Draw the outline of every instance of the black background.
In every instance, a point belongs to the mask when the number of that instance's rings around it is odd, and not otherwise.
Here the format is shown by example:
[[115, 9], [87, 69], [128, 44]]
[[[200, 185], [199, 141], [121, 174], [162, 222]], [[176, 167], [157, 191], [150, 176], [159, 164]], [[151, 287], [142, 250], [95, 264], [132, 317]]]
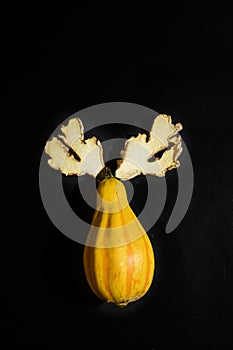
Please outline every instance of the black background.
[[[233, 124], [232, 51], [233, 30], [231, 9], [224, 2], [208, 5], [187, 2], [181, 5], [164, 3], [151, 7], [135, 5], [128, 9], [117, 4], [100, 7], [88, 5], [41, 7], [36, 5], [11, 7], [3, 11], [3, 71], [7, 78], [7, 103], [4, 133], [8, 133], [13, 141], [4, 143], [11, 168], [4, 170], [3, 186], [10, 195], [9, 218], [3, 233], [1, 340], [4, 344], [34, 348], [57, 348], [58, 344], [68, 349], [124, 349], [157, 350], [177, 348], [194, 349], [232, 349], [233, 304], [232, 223], [233, 194], [232, 189]], [[143, 105], [162, 113], [171, 114], [175, 122], [183, 122], [182, 136], [189, 150], [193, 162], [195, 181], [192, 201], [184, 220], [172, 234], [166, 236], [164, 229], [174, 202], [177, 188], [175, 171], [168, 174], [168, 199], [164, 210], [155, 228], [148, 233], [155, 249], [157, 269], [153, 285], [145, 297], [123, 309], [97, 301], [88, 288], [83, 272], [82, 257], [83, 247], [65, 237], [53, 226], [44, 210], [39, 191], [38, 174], [40, 158], [46, 141], [56, 126], [73, 113], [92, 105], [112, 101], [132, 102]]]

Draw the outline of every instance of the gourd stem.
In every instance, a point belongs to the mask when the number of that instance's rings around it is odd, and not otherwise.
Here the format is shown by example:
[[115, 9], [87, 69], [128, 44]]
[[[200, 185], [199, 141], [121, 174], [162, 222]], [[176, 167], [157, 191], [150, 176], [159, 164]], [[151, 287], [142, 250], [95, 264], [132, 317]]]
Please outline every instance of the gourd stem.
[[115, 176], [113, 176], [110, 168], [109, 167], [105, 167], [106, 173], [105, 174], [105, 178], [112, 178]]
[[99, 173], [96, 178], [97, 182], [98, 183], [105, 179], [111, 178], [115, 178], [114, 177], [112, 173], [110, 168], [108, 167], [104, 167]]

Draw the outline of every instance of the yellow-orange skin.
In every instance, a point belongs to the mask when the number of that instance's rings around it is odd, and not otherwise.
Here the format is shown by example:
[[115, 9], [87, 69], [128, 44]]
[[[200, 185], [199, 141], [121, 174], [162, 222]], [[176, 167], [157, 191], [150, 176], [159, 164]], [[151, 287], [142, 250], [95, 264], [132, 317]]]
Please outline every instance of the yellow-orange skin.
[[87, 243], [84, 249], [84, 267], [87, 280], [93, 292], [101, 299], [114, 303], [119, 306], [123, 306], [142, 297], [148, 290], [151, 285], [153, 278], [155, 265], [153, 249], [150, 241], [142, 226], [129, 206], [124, 185], [120, 181], [113, 177], [101, 181], [98, 188], [97, 208], [93, 217], [92, 223], [94, 231], [91, 229]]

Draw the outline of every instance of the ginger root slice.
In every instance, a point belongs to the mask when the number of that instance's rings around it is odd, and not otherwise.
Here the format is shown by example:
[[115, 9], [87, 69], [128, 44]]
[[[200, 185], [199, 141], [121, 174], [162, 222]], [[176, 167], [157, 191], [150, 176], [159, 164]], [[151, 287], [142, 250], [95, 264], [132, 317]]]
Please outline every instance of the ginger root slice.
[[50, 157], [48, 163], [53, 169], [59, 170], [66, 175], [76, 175], [78, 176], [86, 174], [96, 177], [97, 175], [105, 166], [103, 158], [103, 150], [100, 141], [95, 137], [85, 140], [84, 139], [84, 128], [80, 118], [71, 118], [66, 126], [62, 125], [61, 130], [62, 134], [58, 135], [59, 139], [55, 137], [46, 142], [45, 151]]
[[[178, 123], [174, 125], [170, 116], [164, 114], [160, 114], [155, 119], [151, 128], [149, 140], [146, 142], [146, 135], [139, 133], [137, 137], [132, 137], [125, 142], [125, 146], [121, 153], [122, 159], [118, 162], [118, 166], [116, 172], [116, 177], [122, 180], [128, 180], [140, 174], [144, 175], [148, 174], [156, 176], [164, 176], [167, 171], [180, 166], [180, 162], [177, 160], [182, 151], [181, 137], [175, 135], [182, 129], [182, 125]], [[161, 158], [156, 157], [156, 153], [163, 150], [165, 150]], [[152, 161], [148, 160], [154, 156], [156, 160]]]

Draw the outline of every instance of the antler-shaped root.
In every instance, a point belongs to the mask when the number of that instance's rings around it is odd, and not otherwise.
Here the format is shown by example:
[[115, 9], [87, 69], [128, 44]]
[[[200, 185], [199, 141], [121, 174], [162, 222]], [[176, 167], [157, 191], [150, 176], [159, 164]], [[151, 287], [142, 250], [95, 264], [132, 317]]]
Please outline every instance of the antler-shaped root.
[[84, 130], [82, 122], [79, 118], [71, 118], [66, 126], [62, 125], [61, 130], [64, 135], [57, 135], [61, 140], [54, 137], [51, 141], [47, 141], [45, 148], [45, 152], [52, 158], [48, 160], [48, 164], [53, 168], [60, 171], [66, 175], [83, 175], [87, 173], [95, 177], [105, 166], [103, 158], [103, 153], [102, 146], [95, 136], [84, 141]]
[[[147, 143], [145, 134], [140, 134], [136, 137], [132, 137], [125, 142], [125, 147], [121, 154], [122, 158], [118, 163], [118, 168], [116, 171], [116, 176], [122, 180], [130, 179], [140, 174], [149, 174], [157, 176], [164, 176], [167, 170], [179, 167], [180, 163], [177, 159], [182, 151], [181, 140], [180, 136], [174, 136], [183, 128], [180, 123], [173, 125], [171, 121], [171, 116], [160, 114], [155, 119], [150, 134], [149, 140]], [[156, 158], [156, 152], [167, 149], [160, 158]], [[150, 162], [149, 159], [153, 157], [155, 154], [155, 161]]]

